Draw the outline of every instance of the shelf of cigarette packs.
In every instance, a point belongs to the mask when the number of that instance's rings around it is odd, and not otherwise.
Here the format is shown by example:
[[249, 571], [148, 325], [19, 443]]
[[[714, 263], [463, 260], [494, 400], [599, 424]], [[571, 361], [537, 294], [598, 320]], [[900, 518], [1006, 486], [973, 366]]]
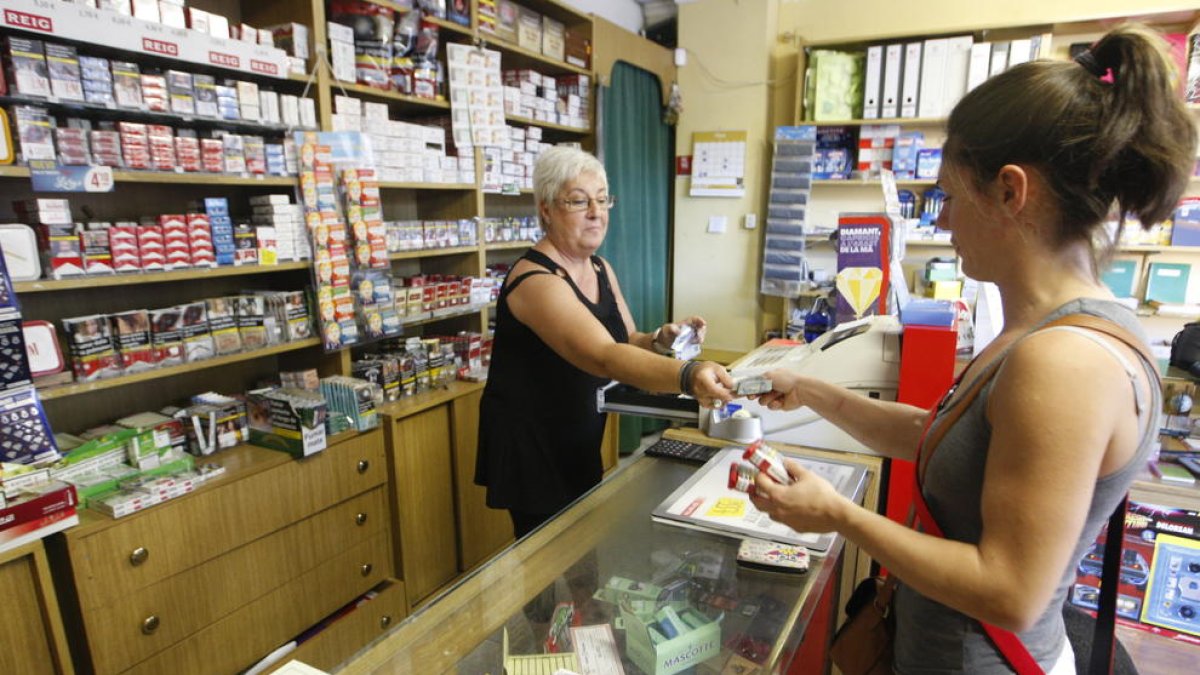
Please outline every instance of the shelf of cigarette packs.
[[308, 26], [294, 23], [255, 27], [245, 22], [264, 18], [313, 20], [307, 3], [297, 3], [286, 11], [263, 10], [262, 3], [220, 3], [224, 9], [233, 12], [230, 16], [185, 5], [183, 1], [155, 2], [107, 0], [97, 3], [46, 2], [39, 0], [7, 0], [5, 28], [38, 38], [66, 42], [83, 49], [126, 60], [133, 58], [170, 67], [182, 64], [190, 68], [272, 82], [285, 81], [305, 71], [308, 55]]
[[[272, 90], [248, 80], [221, 79], [209, 74], [173, 69], [156, 72], [137, 63], [81, 54], [72, 46], [6, 34], [1, 44], [11, 86], [0, 103], [8, 105], [22, 162], [44, 160], [66, 165], [99, 165], [128, 170], [228, 175], [239, 178], [295, 175], [294, 158], [290, 163], [285, 132], [292, 128], [315, 128], [317, 123], [314, 99]], [[283, 80], [277, 86], [300, 86]]]
[[377, 384], [382, 390], [384, 401], [390, 402], [439, 389], [443, 389], [456, 379], [478, 381], [486, 377], [486, 366], [490, 361], [491, 341], [477, 331], [462, 331], [452, 335], [433, 335], [393, 338], [379, 345], [376, 352], [358, 355], [352, 362], [352, 376]]
[[[421, 10], [398, 8], [395, 3], [384, 4], [362, 0], [330, 0], [327, 10], [331, 68], [333, 80], [332, 94], [340, 90], [388, 102], [405, 114], [422, 114], [421, 109], [450, 109], [439, 84], [444, 81], [444, 59], [438, 59], [444, 22], [429, 21]], [[458, 32], [449, 35], [464, 37]]]

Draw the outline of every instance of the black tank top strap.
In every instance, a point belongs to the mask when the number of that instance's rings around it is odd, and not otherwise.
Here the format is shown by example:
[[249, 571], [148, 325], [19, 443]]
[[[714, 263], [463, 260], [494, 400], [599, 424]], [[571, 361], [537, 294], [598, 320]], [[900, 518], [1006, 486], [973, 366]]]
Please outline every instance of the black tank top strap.
[[521, 274], [513, 279], [508, 283], [506, 283], [503, 289], [504, 295], [513, 292], [523, 281], [532, 276], [539, 275], [550, 275], [557, 276], [552, 272], [544, 270], [532, 270]]
[[547, 268], [550, 271], [557, 274], [561, 267], [555, 261], [545, 254], [535, 249], [529, 248], [522, 257], [522, 258]]

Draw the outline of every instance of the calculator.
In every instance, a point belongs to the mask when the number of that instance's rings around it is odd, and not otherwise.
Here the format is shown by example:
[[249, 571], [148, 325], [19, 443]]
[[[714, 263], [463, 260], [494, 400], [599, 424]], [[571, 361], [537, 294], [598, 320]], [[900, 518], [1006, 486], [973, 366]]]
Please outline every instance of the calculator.
[[719, 447], [663, 438], [646, 448], [645, 454], [649, 456], [673, 458], [700, 464], [705, 463], [722, 449]]

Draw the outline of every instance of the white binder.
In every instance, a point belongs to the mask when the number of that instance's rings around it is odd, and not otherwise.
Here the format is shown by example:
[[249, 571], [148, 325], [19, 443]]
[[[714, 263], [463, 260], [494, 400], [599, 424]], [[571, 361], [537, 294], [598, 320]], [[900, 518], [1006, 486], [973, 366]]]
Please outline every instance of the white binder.
[[923, 48], [923, 42], [912, 42], [904, 45], [904, 71], [901, 86], [901, 94], [900, 117], [905, 118], [917, 118], [921, 76], [921, 68]]
[[990, 62], [992, 43], [988, 42], [974, 43], [971, 48], [967, 80], [967, 91], [970, 91], [987, 79], [989, 75]]
[[899, 116], [899, 100], [901, 75], [903, 64], [903, 45], [898, 43], [886, 45], [884, 56], [884, 72], [881, 102], [880, 119], [892, 119]]
[[880, 112], [880, 97], [882, 89], [882, 74], [884, 45], [875, 45], [867, 48], [865, 67], [863, 110], [862, 119], [878, 119]]
[[942, 115], [944, 110], [943, 89], [943, 79], [945, 75], [948, 38], [930, 39], [924, 42], [918, 108], [918, 116], [923, 118], [938, 117]]
[[946, 61], [942, 83], [942, 108], [939, 116], [948, 116], [953, 108], [966, 92], [967, 80], [971, 49], [974, 41], [971, 35], [950, 37], [946, 39]]
[[1008, 41], [998, 41], [993, 43], [992, 50], [989, 73], [989, 77], [994, 76], [1006, 70], [1008, 66], [1009, 50], [1010, 45]]

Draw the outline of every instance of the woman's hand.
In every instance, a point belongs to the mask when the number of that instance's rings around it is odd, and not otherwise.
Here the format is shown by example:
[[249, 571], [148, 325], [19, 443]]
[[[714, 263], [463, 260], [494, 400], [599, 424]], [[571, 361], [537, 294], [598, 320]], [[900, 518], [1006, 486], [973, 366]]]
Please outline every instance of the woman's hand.
[[654, 341], [655, 345], [663, 350], [669, 350], [685, 326], [689, 326], [695, 333], [695, 341], [702, 344], [706, 335], [707, 322], [700, 316], [692, 316], [678, 322], [669, 322], [662, 325], [655, 334]]
[[794, 481], [789, 485], [781, 485], [761, 471], [756, 478], [754, 491], [751, 495], [751, 500], [758, 509], [768, 514], [772, 519], [785, 524], [798, 532], [810, 532], [821, 533], [837, 530], [840, 522], [839, 515], [848, 503], [826, 480], [807, 470], [794, 459], [784, 457], [784, 465]]
[[771, 410], [793, 410], [806, 405], [804, 401], [804, 377], [785, 369], [775, 369], [764, 374], [772, 383], [773, 390], [758, 397], [758, 402]]
[[714, 362], [705, 361], [696, 366], [691, 374], [691, 394], [702, 406], [710, 408], [717, 408], [733, 399], [733, 381], [725, 367]]

